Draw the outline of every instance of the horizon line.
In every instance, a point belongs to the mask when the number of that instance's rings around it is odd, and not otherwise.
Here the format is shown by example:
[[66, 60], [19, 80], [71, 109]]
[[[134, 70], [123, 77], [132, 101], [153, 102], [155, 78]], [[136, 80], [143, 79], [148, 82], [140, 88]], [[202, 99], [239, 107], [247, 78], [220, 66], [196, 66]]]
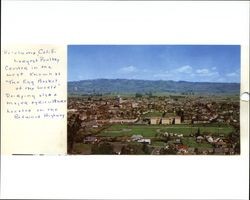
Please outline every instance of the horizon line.
[[164, 80], [160, 79], [156, 80], [144, 79], [137, 79], [121, 78], [92, 78], [94, 79], [90, 79], [74, 80], [69, 80], [66, 82], [74, 82], [87, 81], [102, 80], [127, 80], [142, 81], [154, 81], [152, 82], [160, 81], [164, 81], [179, 82], [183, 82], [198, 83], [226, 83], [230, 84], [228, 83], [235, 84], [242, 84], [239, 82], [217, 82], [201, 81], [193, 81], [177, 80]]

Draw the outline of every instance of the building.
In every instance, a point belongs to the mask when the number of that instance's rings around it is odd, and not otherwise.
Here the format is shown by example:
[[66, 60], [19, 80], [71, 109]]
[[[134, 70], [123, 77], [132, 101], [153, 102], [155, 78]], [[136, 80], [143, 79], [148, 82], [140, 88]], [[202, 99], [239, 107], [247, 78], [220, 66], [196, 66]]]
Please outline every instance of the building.
[[166, 115], [162, 118], [161, 123], [164, 124], [181, 124], [181, 117], [180, 116]]
[[73, 113], [77, 112], [77, 109], [68, 109], [67, 112], [69, 113]]
[[98, 140], [95, 136], [88, 136], [84, 138], [83, 143], [88, 144], [93, 144], [99, 141]]
[[131, 138], [132, 141], [137, 141], [143, 139], [143, 136], [141, 135], [132, 135]]
[[204, 137], [200, 136], [199, 135], [196, 139], [197, 144], [198, 143], [201, 143], [204, 139]]
[[87, 120], [87, 116], [86, 112], [82, 112], [84, 113], [80, 113], [80, 118], [83, 122], [86, 118]]
[[179, 116], [175, 116], [174, 124], [181, 124], [181, 117]]
[[151, 139], [141, 139], [136, 142], [142, 143], [151, 144]]
[[160, 124], [161, 122], [161, 117], [151, 117], [150, 120], [150, 124]]
[[173, 124], [174, 120], [174, 118], [172, 117], [163, 117], [162, 120], [162, 124]]

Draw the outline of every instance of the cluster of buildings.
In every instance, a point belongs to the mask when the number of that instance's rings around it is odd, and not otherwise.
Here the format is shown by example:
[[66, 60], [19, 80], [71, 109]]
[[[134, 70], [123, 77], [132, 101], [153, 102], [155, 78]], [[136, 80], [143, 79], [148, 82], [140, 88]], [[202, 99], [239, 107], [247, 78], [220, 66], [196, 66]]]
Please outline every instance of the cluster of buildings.
[[161, 115], [145, 117], [148, 121], [149, 124], [178, 124], [183, 123], [188, 124], [193, 123], [195, 124], [216, 122], [225, 123], [239, 123], [239, 102], [234, 102], [219, 100], [201, 97], [187, 97], [179, 98], [177, 101], [170, 98], [157, 97], [153, 98], [143, 98], [128, 97], [123, 99], [120, 97], [89, 97], [69, 98], [68, 103], [68, 111], [69, 115], [72, 113], [78, 113], [82, 120], [93, 121], [100, 124], [105, 123], [134, 123], [143, 118], [145, 113], [159, 111]]
[[[239, 127], [239, 102], [221, 97], [208, 97], [186, 96], [177, 98], [167, 97], [142, 97], [138, 98], [134, 97], [129, 97], [123, 98], [119, 96], [85, 96], [81, 97], [68, 97], [68, 126], [72, 126], [77, 115], [80, 122], [79, 129], [77, 133], [82, 135], [82, 142], [86, 144], [97, 144], [103, 141], [116, 141], [112, 138], [102, 137], [98, 135], [101, 131], [114, 124], [138, 124], [159, 125], [182, 124], [207, 124], [211, 123], [224, 124], [233, 124]], [[164, 148], [167, 153], [170, 148], [177, 154], [235, 154], [235, 143], [239, 141], [239, 135], [234, 144], [223, 137], [215, 137], [211, 135], [202, 135], [195, 137], [195, 140], [198, 144], [207, 143], [211, 145], [211, 147], [205, 148], [192, 148], [185, 145], [182, 141], [183, 134], [175, 134], [169, 133], [163, 137], [168, 139]], [[152, 145], [152, 141], [156, 138], [144, 138], [140, 135], [134, 134], [129, 138], [119, 141], [125, 143], [130, 141], [145, 144]], [[239, 130], [234, 131], [239, 132]]]
[[[149, 120], [149, 124], [164, 124], [162, 125], [166, 124], [164, 125], [171, 124], [181, 124], [181, 117], [176, 115], [175, 113], [170, 113], [168, 114], [163, 115], [165, 114], [162, 115], [164, 116], [158, 117], [156, 116], [148, 117]], [[147, 119], [147, 117], [145, 118], [143, 119]]]
[[[193, 137], [198, 144], [201, 144], [200, 147], [190, 147], [187, 145], [183, 144], [182, 139], [176, 139], [174, 142], [174, 147], [172, 144], [171, 148], [173, 148], [176, 152], [176, 154], [180, 154], [182, 155], [189, 154], [193, 155], [197, 154], [208, 155], [208, 154], [213, 155], [229, 155], [238, 154], [237, 150], [235, 150], [236, 144], [233, 144], [229, 142], [227, 138], [223, 137], [214, 136], [209, 135], [205, 135], [201, 136]], [[210, 145], [208, 146], [203, 146], [204, 143]], [[170, 145], [168, 145], [164, 148], [170, 148]]]

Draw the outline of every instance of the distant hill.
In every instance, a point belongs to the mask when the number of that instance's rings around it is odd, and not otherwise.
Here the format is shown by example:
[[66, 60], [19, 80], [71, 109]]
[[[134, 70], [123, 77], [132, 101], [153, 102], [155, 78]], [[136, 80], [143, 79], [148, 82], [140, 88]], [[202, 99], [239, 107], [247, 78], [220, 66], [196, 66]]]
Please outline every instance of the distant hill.
[[76, 81], [68, 82], [68, 94], [95, 94], [99, 93], [103, 94], [108, 93], [120, 93], [118, 94], [127, 93], [146, 93], [150, 92], [155, 93], [162, 93], [160, 92], [169, 93], [184, 93], [207, 94], [240, 94], [240, 83], [222, 83], [200, 82], [173, 81], [167, 81], [159, 80], [155, 81], [147, 80], [120, 79], [95, 79], [93, 80], [88, 80]]

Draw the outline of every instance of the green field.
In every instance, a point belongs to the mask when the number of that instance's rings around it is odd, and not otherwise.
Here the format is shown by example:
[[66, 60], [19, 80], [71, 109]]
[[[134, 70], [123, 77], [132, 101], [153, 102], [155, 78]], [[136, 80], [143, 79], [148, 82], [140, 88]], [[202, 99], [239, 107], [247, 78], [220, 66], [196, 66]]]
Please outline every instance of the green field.
[[152, 141], [152, 146], [158, 146], [162, 147], [166, 146], [166, 143], [161, 141]]
[[212, 148], [213, 146], [205, 141], [201, 143], [197, 143], [195, 140], [195, 138], [191, 137], [185, 137], [181, 139], [183, 140], [182, 141], [183, 145], [188, 145], [186, 146], [196, 148], [201, 147], [208, 148]]
[[173, 125], [131, 125], [115, 124], [99, 133], [100, 136], [108, 136], [112, 137], [125, 136], [131, 136], [135, 134], [139, 134], [145, 137], [155, 137], [157, 134], [166, 132], [171, 133], [184, 134], [182, 135], [187, 136], [191, 134], [195, 134], [198, 130], [198, 128], [200, 129], [200, 133], [202, 134], [208, 132], [214, 135], [224, 134], [225, 136], [227, 135], [234, 130], [232, 127], [228, 126], [223, 126], [219, 127], [212, 124], [210, 125], [206, 124], [206, 126], [200, 125], [195, 125], [193, 126], [185, 124]]

